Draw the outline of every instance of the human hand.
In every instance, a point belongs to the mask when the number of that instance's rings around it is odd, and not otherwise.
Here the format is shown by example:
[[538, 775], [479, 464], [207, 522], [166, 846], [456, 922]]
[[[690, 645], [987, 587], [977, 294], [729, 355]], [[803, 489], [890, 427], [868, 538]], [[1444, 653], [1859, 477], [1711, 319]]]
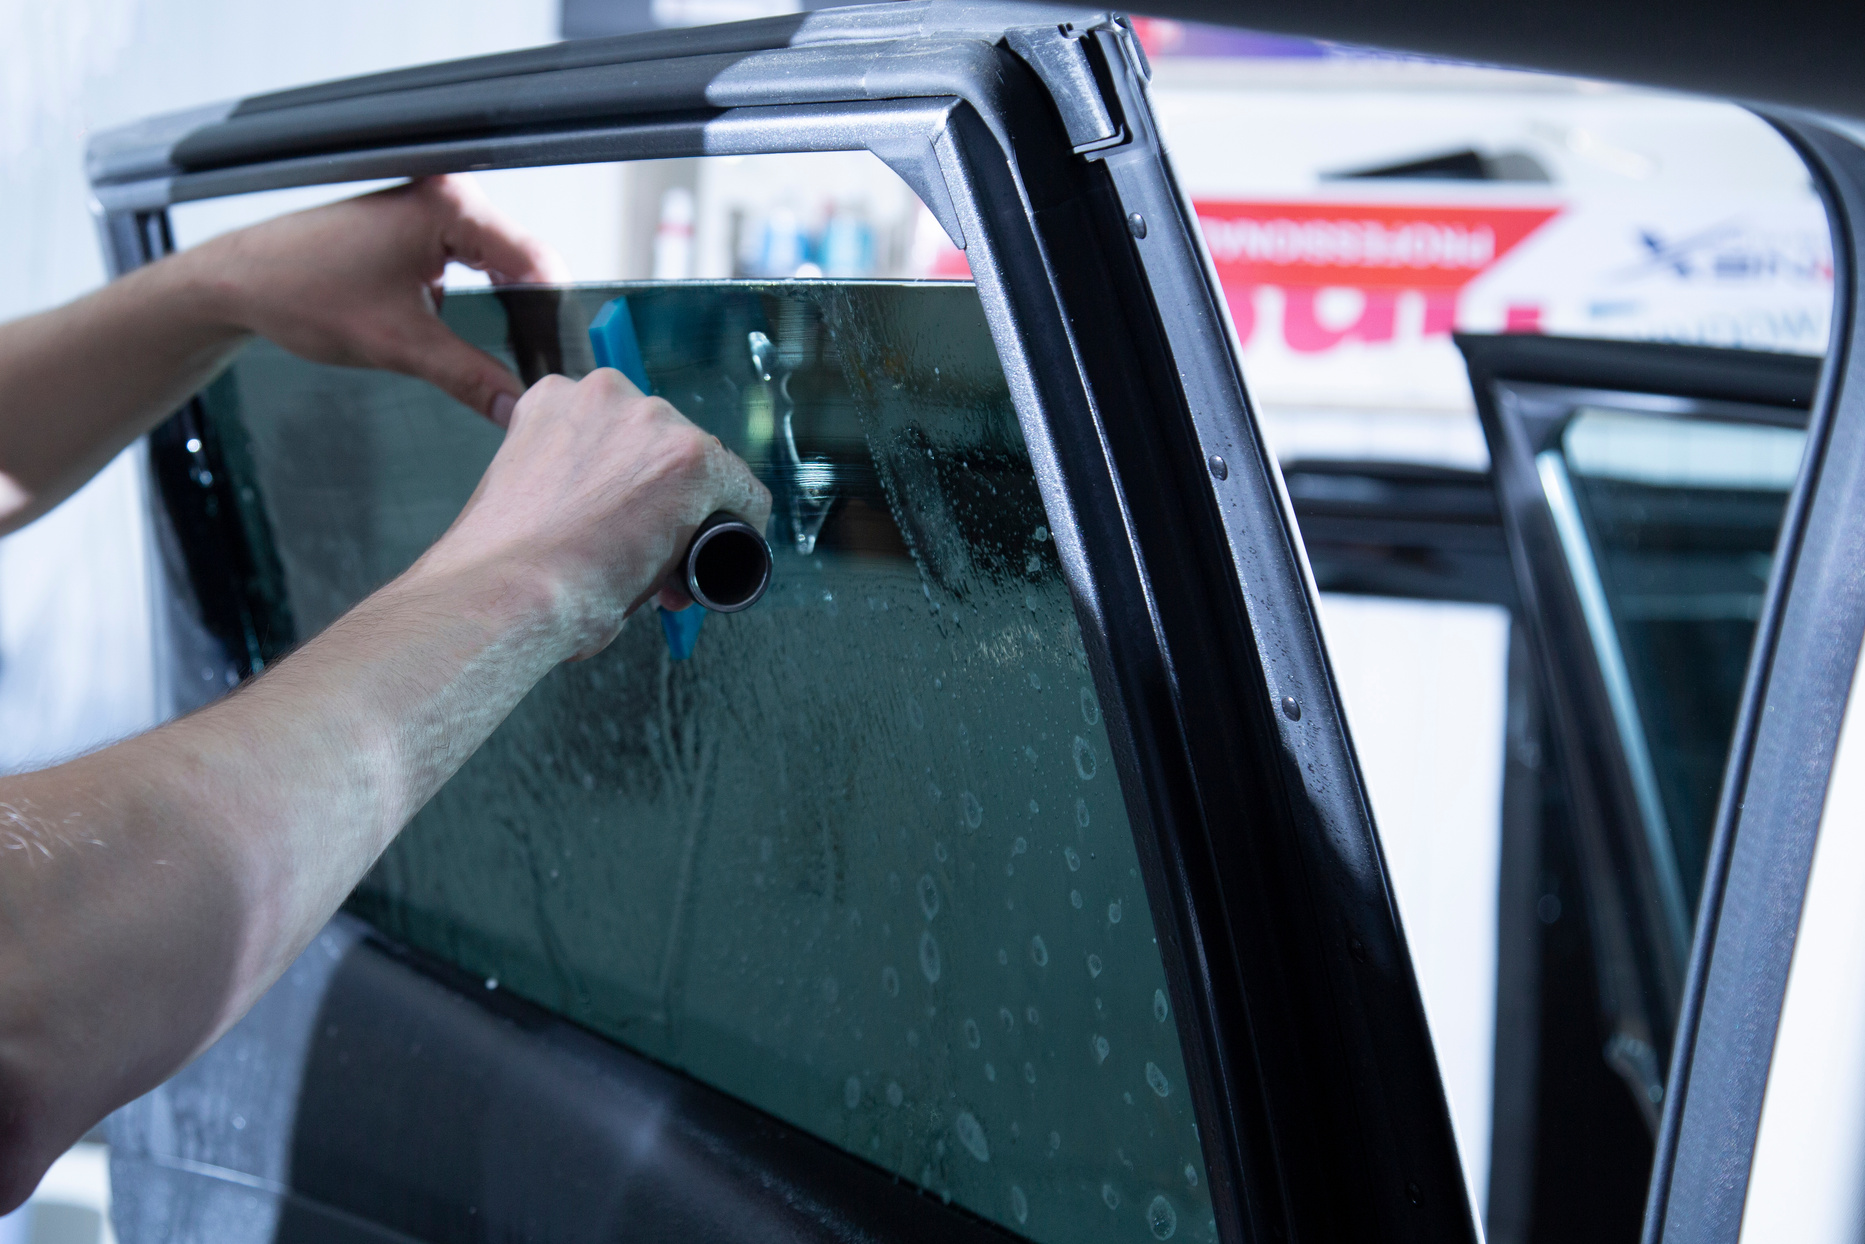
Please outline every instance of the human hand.
[[456, 522], [416, 567], [417, 574], [490, 573], [537, 588], [569, 658], [593, 656], [614, 639], [627, 615], [657, 594], [670, 609], [691, 603], [677, 581], [676, 568], [699, 524], [715, 511], [727, 509], [761, 529], [768, 521], [772, 497], [746, 464], [662, 399], [644, 395], [619, 371], [603, 367], [578, 382], [547, 375], [522, 396], [511, 416], [505, 440]]
[[561, 260], [549, 248], [504, 219], [468, 179], [442, 175], [275, 219], [207, 242], [180, 256], [214, 292], [227, 317], [241, 329], [262, 335], [302, 357], [321, 363], [392, 370], [424, 379], [503, 426], [524, 387], [500, 361], [460, 339], [438, 317], [442, 276], [449, 261], [487, 272], [495, 284], [560, 283], [568, 278]]

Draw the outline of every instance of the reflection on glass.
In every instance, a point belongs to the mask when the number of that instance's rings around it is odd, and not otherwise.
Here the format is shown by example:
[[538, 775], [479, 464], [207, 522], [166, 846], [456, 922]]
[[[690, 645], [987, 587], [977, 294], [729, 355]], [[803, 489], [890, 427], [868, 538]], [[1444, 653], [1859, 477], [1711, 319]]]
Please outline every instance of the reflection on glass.
[[1651, 786], [1669, 835], [1687, 919], [1699, 892], [1722, 774], [1786, 499], [1798, 469], [1806, 433], [1798, 428], [1732, 421], [1661, 416], [1600, 408], [1581, 408], [1566, 427], [1561, 448], [1643, 738]]
[[[603, 656], [553, 672], [415, 821], [354, 896], [353, 907], [389, 933], [742, 1098], [1021, 1233], [1046, 1242], [1213, 1237], [1207, 1180], [1150, 916], [1098, 702], [1028, 456], [975, 290], [965, 285], [713, 283], [449, 295], [446, 319], [476, 345], [574, 375], [590, 367], [583, 329], [603, 301], [627, 293], [655, 389], [752, 463], [774, 492], [775, 582], [755, 610], [707, 619], [694, 658], [674, 664], [652, 620], [635, 619]], [[449, 524], [499, 443], [493, 427], [425, 386], [398, 377], [310, 366], [256, 343], [211, 395], [212, 418], [258, 527], [268, 527], [298, 634], [310, 635], [418, 555]]]

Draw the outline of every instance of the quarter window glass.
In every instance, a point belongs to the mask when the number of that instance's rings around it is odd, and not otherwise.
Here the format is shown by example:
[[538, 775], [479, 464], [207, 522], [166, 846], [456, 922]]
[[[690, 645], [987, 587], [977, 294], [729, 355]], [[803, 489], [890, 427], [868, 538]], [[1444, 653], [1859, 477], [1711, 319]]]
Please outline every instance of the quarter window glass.
[[1559, 524], [1563, 507], [1561, 476], [1565, 474], [1585, 541], [1564, 540], [1579, 592], [1604, 615], [1590, 619], [1622, 730], [1631, 734], [1627, 754], [1647, 817], [1667, 840], [1685, 913], [1695, 910], [1721, 777], [1786, 500], [1800, 464], [1806, 434], [1801, 428], [1769, 424], [1654, 415], [1604, 407], [1581, 407], [1567, 425], [1558, 454], [1544, 455], [1542, 476]]
[[[508, 359], [528, 351], [573, 376], [591, 367], [585, 328], [606, 301], [626, 296], [654, 388], [750, 462], [776, 495], [774, 587], [753, 610], [706, 618], [692, 658], [676, 662], [653, 616], [636, 616], [608, 652], [549, 675], [389, 850], [351, 904], [385, 932], [718, 1087], [1030, 1238], [1046, 1241], [1212, 1238], [1208, 1185], [1165, 981], [1106, 728], [1028, 455], [976, 291], [970, 284], [743, 280], [449, 293], [444, 315], [468, 340]], [[412, 560], [450, 523], [499, 444], [496, 429], [428, 387], [393, 376], [310, 366], [259, 342], [211, 392], [212, 421], [253, 531], [267, 533], [292, 633], [308, 637]]]

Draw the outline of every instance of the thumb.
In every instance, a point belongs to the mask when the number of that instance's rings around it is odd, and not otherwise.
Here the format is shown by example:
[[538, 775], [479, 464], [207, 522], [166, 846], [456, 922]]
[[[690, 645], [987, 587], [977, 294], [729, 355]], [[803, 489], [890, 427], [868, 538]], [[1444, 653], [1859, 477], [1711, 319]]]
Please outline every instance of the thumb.
[[513, 404], [525, 389], [519, 379], [499, 360], [463, 340], [437, 318], [427, 319], [411, 332], [387, 362], [389, 367], [429, 382], [503, 428], [508, 422]]

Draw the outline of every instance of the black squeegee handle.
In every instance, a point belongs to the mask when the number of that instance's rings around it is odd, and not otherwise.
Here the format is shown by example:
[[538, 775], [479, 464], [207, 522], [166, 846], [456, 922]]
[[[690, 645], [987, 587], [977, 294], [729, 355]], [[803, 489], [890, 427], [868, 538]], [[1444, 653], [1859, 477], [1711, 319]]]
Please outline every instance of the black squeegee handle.
[[770, 583], [773, 565], [771, 546], [760, 531], [737, 515], [719, 510], [708, 517], [694, 534], [682, 562], [683, 585], [694, 601], [712, 612], [729, 613], [749, 608], [763, 596]]

